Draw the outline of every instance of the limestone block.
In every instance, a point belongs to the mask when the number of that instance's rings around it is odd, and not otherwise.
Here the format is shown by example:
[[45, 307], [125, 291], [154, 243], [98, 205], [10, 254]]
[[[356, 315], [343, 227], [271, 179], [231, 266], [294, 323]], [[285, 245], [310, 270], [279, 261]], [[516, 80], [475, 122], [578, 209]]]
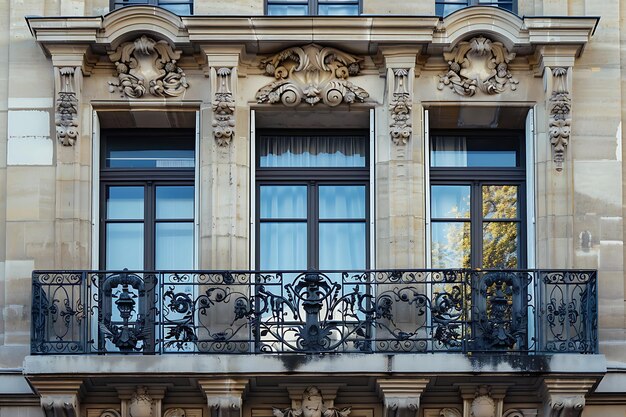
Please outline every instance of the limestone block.
[[39, 110], [10, 110], [8, 113], [8, 130], [7, 163], [10, 165], [51, 165], [53, 161], [53, 141], [50, 136], [50, 115], [49, 111]]

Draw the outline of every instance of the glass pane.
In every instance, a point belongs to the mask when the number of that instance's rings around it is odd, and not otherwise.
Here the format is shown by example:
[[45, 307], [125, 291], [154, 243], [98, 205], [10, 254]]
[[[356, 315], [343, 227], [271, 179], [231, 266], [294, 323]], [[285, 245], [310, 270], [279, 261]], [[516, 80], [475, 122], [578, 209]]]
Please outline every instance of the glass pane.
[[156, 219], [194, 219], [194, 186], [156, 186]]
[[518, 187], [514, 185], [489, 185], [487, 186], [482, 186], [482, 212], [484, 218], [505, 219], [515, 219], [519, 216], [517, 210], [518, 204]]
[[193, 136], [182, 138], [156, 137], [115, 135], [105, 139], [105, 167], [110, 168], [194, 168], [195, 142]]
[[144, 219], [144, 187], [140, 186], [109, 186], [107, 189], [106, 203], [107, 219]]
[[187, 4], [160, 4], [161, 7], [175, 14], [180, 15], [191, 15], [191, 5]]
[[366, 227], [365, 223], [320, 223], [319, 228], [319, 267], [323, 270], [361, 270], [366, 268]]
[[336, 4], [332, 5], [328, 4], [329, 5], [320, 4], [318, 12], [319, 15], [336, 15], [334, 16], [341, 15], [358, 15], [359, 13], [358, 5], [344, 5]]
[[365, 167], [366, 143], [366, 138], [362, 136], [262, 136], [259, 141], [260, 167], [338, 167], [342, 168], [351, 167]]
[[110, 223], [106, 225], [106, 269], [111, 270], [121, 270], [125, 268], [132, 270], [142, 270], [144, 257], [144, 228], [143, 223]]
[[321, 219], [353, 218], [357, 218], [361, 219], [365, 218], [365, 207], [366, 203], [365, 192], [365, 186], [319, 186], [319, 215]]
[[519, 239], [518, 222], [483, 222], [483, 268], [502, 268], [513, 269], [519, 267], [518, 258]]
[[437, 269], [440, 268], [470, 268], [471, 243], [470, 234], [470, 222], [433, 222], [432, 227], [432, 267]]
[[260, 236], [259, 240], [260, 262], [259, 268], [265, 270], [305, 270], [307, 266], [307, 226], [305, 222], [297, 223], [273, 223], [265, 222], [260, 224]]
[[307, 216], [307, 186], [283, 186], [274, 185], [270, 186], [260, 186], [260, 218], [300, 218], [305, 219]]
[[268, 16], [277, 16], [284, 15], [282, 16], [304, 15], [308, 15], [308, 5], [268, 5], [267, 12]]
[[459, 9], [466, 7], [466, 4], [438, 4], [440, 3], [436, 4], [436, 15], [440, 16], [444, 16], [444, 17]]
[[431, 186], [431, 218], [470, 218], [470, 186], [460, 185], [456, 186], [440, 185]]
[[519, 166], [520, 143], [517, 137], [490, 137], [486, 138], [457, 136], [435, 136], [431, 138], [431, 167], [515, 167]]
[[194, 236], [193, 223], [189, 222], [169, 223], [156, 223], [155, 254], [155, 268], [160, 269], [171, 270], [176, 269], [188, 270], [193, 269], [194, 251]]

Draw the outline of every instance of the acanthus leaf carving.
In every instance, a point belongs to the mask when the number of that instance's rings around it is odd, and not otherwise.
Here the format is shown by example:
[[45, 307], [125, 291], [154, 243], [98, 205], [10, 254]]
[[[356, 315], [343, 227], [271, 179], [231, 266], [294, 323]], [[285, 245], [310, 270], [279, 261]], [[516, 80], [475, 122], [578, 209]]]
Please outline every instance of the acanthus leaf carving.
[[74, 145], [79, 135], [78, 126], [78, 95], [82, 78], [82, 72], [80, 67], [55, 67], [56, 100], [55, 109], [55, 117], [56, 133], [58, 141], [64, 146], [70, 146]]
[[549, 132], [550, 140], [553, 150], [553, 161], [557, 171], [562, 171], [565, 158], [565, 153], [570, 140], [571, 130], [571, 97], [567, 87], [567, 68], [558, 67], [553, 69], [552, 68], [553, 88], [549, 101]]
[[391, 119], [390, 128], [390, 134], [393, 142], [397, 145], [403, 145], [408, 142], [412, 134], [412, 128], [411, 115], [413, 98], [409, 88], [409, 79], [410, 69], [400, 68], [392, 70], [393, 76], [393, 91], [392, 98], [390, 102], [390, 115]]
[[184, 94], [189, 85], [184, 72], [177, 63], [182, 53], [181, 51], [175, 51], [169, 43], [163, 40], [157, 41], [144, 35], [131, 42], [122, 43], [114, 52], [109, 52], [109, 59], [115, 63], [117, 80], [109, 82], [109, 90], [113, 92], [117, 90], [124, 96], [132, 98], [140, 98], [148, 92], [152, 95], [159, 97], [176, 97]]
[[364, 102], [370, 95], [362, 88], [347, 80], [351, 76], [359, 74], [362, 59], [334, 48], [324, 47], [314, 44], [309, 44], [304, 46], [288, 48], [261, 62], [261, 66], [267, 75], [274, 76], [277, 80], [266, 85], [259, 89], [256, 94], [257, 103], [268, 103], [272, 104], [280, 102], [287, 106], [295, 106], [303, 102], [314, 105], [320, 102], [332, 107], [344, 103]]
[[226, 68], [220, 68], [216, 70], [212, 69], [211, 73], [216, 79], [216, 91], [212, 103], [212, 108], [214, 115], [212, 125], [214, 129], [214, 136], [219, 146], [226, 146], [231, 142], [234, 135], [235, 121], [234, 117], [235, 107], [235, 101], [230, 87], [232, 80], [234, 69]]
[[516, 90], [519, 82], [509, 71], [508, 64], [515, 58], [515, 53], [509, 52], [501, 42], [494, 42], [487, 38], [480, 36], [465, 42], [461, 42], [450, 52], [444, 54], [444, 58], [447, 62], [449, 67], [448, 71], [439, 75], [438, 89], [442, 90], [447, 86], [457, 94], [463, 96], [474, 96], [478, 90], [489, 95], [504, 93], [507, 84], [512, 91]]

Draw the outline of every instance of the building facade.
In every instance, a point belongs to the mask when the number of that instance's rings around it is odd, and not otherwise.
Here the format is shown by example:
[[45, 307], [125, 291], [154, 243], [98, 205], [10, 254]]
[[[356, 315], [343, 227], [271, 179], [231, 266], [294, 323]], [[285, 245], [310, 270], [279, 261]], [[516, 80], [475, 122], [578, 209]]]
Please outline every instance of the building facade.
[[0, 258], [0, 416], [169, 417], [549, 417], [626, 415], [626, 342], [622, 120], [626, 4], [617, 0], [400, 1], [360, 0], [234, 0], [230, 2], [192, 1], [25, 0], [1, 2], [2, 106], [0, 133]]

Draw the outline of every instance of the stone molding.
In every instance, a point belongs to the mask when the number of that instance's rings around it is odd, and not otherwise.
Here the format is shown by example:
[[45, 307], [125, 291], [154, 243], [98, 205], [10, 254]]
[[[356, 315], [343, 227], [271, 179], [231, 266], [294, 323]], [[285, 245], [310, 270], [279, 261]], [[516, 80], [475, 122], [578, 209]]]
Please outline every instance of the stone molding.
[[212, 87], [213, 95], [212, 105], [213, 117], [212, 123], [214, 138], [219, 146], [228, 146], [231, 142], [234, 136], [235, 130], [235, 107], [236, 105], [231, 86], [233, 81], [237, 79], [237, 67], [230, 68], [226, 67], [216, 68], [211, 67], [210, 77], [214, 80]]
[[596, 381], [595, 379], [578, 379], [574, 380], [554, 378], [546, 378], [544, 381], [543, 394], [543, 417], [581, 417], [585, 404], [585, 396], [593, 387]]
[[459, 386], [463, 400], [463, 417], [503, 417], [504, 398], [507, 390], [510, 384], [495, 384], [487, 385], [459, 384]]
[[552, 146], [553, 160], [556, 171], [562, 171], [565, 159], [565, 156], [570, 139], [571, 133], [571, 94], [568, 87], [568, 80], [571, 69], [564, 67], [558, 67], [556, 68], [547, 68], [551, 75], [552, 81], [552, 90], [549, 99], [548, 109], [549, 111], [549, 132], [550, 142]]
[[82, 85], [82, 71], [81, 67], [74, 67], [66, 66], [62, 67], [54, 66], [55, 92], [55, 120], [57, 140], [64, 146], [70, 146], [74, 145], [79, 136], [78, 108]]
[[321, 102], [329, 106], [333, 107], [343, 103], [351, 104], [357, 102], [363, 102], [370, 96], [365, 90], [348, 81], [348, 77], [359, 75], [363, 58], [350, 54], [334, 48], [326, 47], [311, 43], [300, 47], [291, 47], [261, 61], [261, 67], [267, 75], [272, 76], [277, 80], [264, 86], [258, 90], [255, 97], [258, 103], [281, 103], [286, 106], [296, 106], [303, 102], [312, 106]]
[[243, 398], [250, 380], [246, 379], [238, 379], [224, 378], [222, 379], [199, 380], [198, 384], [206, 397], [211, 417], [242, 417], [242, 408]]
[[164, 412], [163, 417], [186, 417], [186, 413], [184, 409], [180, 408], [172, 408], [168, 409]]
[[116, 385], [115, 388], [117, 391], [121, 406], [120, 410], [121, 417], [160, 417], [162, 414], [162, 400], [165, 396], [166, 388], [162, 385]]
[[474, 96], [477, 91], [490, 95], [503, 93], [508, 85], [511, 90], [516, 90], [519, 83], [513, 76], [509, 70], [508, 65], [515, 57], [515, 53], [509, 52], [501, 42], [495, 42], [483, 36], [479, 36], [465, 42], [461, 42], [450, 52], [444, 52], [444, 58], [448, 65], [448, 71], [439, 75], [438, 89], [442, 90], [447, 86], [457, 94], [463, 96]]
[[509, 409], [503, 413], [503, 417], [537, 417], [538, 413], [538, 409]]
[[379, 395], [383, 401], [384, 411], [384, 417], [415, 417], [419, 416], [421, 395], [430, 381], [429, 379], [377, 379], [377, 387]]
[[45, 417], [75, 417], [79, 416], [80, 405], [79, 400], [82, 380], [47, 380], [31, 379], [30, 382], [40, 396], [40, 403]]
[[397, 145], [406, 145], [412, 136], [412, 109], [413, 103], [412, 82], [415, 70], [414, 68], [389, 68], [387, 72], [387, 78], [389, 81], [389, 88], [392, 92], [389, 107], [391, 121], [390, 126], [390, 135], [393, 142]]
[[[273, 417], [348, 417], [351, 412], [351, 408], [336, 409], [334, 406], [334, 399], [336, 395], [336, 387], [330, 401], [324, 401], [322, 390], [315, 386], [309, 386], [303, 390], [297, 386], [295, 390], [289, 390], [292, 403], [290, 407], [283, 409], [273, 407]], [[301, 393], [301, 397], [296, 399], [294, 395], [296, 391]]]
[[183, 52], [179, 50], [174, 50], [170, 44], [164, 40], [157, 41], [145, 35], [143, 35], [133, 41], [123, 43], [114, 51], [108, 53], [110, 61], [115, 64], [117, 81], [109, 81], [109, 92], [119, 91], [122, 97], [141, 98], [147, 93], [157, 97], [177, 97], [183, 95], [189, 86], [184, 71], [176, 64]]
[[106, 409], [101, 412], [99, 417], [121, 417], [121, 415], [120, 411], [113, 409]]

